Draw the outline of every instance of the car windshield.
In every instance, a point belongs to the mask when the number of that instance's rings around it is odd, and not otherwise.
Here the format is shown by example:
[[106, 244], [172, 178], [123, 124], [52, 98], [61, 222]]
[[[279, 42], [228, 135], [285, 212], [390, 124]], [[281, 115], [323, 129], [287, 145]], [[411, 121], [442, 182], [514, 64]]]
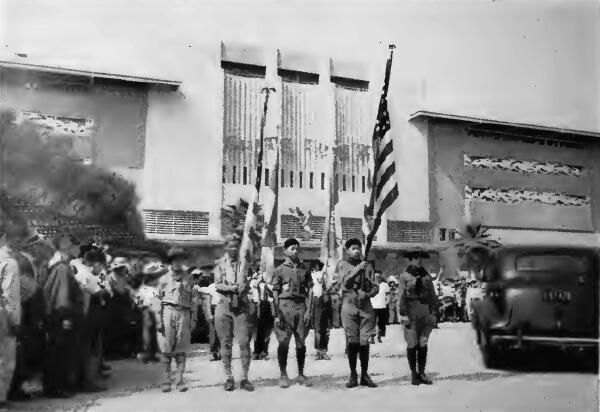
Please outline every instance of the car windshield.
[[517, 257], [516, 262], [516, 271], [539, 272], [572, 273], [583, 273], [589, 270], [591, 266], [590, 257], [583, 254], [557, 254], [545, 253], [543, 254], [527, 254]]

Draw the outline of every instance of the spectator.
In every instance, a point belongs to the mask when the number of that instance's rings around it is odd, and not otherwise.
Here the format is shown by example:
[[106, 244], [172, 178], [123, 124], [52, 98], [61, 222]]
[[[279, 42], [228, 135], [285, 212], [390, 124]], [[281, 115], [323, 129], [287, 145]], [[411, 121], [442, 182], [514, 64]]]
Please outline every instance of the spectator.
[[98, 375], [101, 367], [102, 351], [102, 331], [104, 324], [104, 309], [106, 305], [106, 293], [105, 285], [100, 276], [105, 264], [105, 257], [102, 251], [90, 245], [81, 247], [81, 257], [70, 262], [75, 270], [75, 277], [83, 291], [84, 301], [84, 321], [80, 338], [81, 355], [80, 364], [80, 389], [85, 392], [97, 392], [107, 389], [97, 383]]
[[138, 304], [142, 311], [142, 351], [138, 357], [145, 363], [152, 362], [157, 362], [161, 360], [156, 356], [159, 351], [157, 337], [157, 317], [160, 312], [160, 301], [158, 297], [158, 284], [159, 280], [168, 270], [158, 262], [152, 262], [143, 267], [143, 284], [137, 292], [136, 296]]
[[43, 384], [45, 396], [63, 398], [70, 397], [74, 389], [79, 364], [80, 338], [84, 320], [83, 309], [83, 292], [75, 278], [72, 266], [69, 263], [76, 241], [73, 237], [63, 234], [58, 234], [53, 241], [56, 250], [49, 262], [48, 278], [44, 285], [43, 289], [46, 302], [46, 326], [48, 337], [44, 368]]
[[[375, 270], [375, 280], [379, 287], [378, 294], [371, 298], [371, 303], [374, 309], [377, 328], [377, 340], [380, 344], [382, 342], [381, 338], [386, 336], [386, 327], [388, 320], [389, 309], [387, 302], [391, 289], [388, 283], [384, 280], [382, 272], [379, 270]], [[373, 337], [371, 337], [371, 343], [374, 343]]]
[[328, 347], [330, 331], [332, 319], [332, 304], [330, 294], [331, 282], [328, 282], [328, 278], [327, 274], [324, 270], [324, 266], [322, 262], [316, 262], [312, 267], [312, 273], [313, 285], [312, 292], [314, 337], [314, 345], [317, 352], [316, 357], [317, 360], [330, 360], [328, 353]]
[[[209, 322], [209, 333], [208, 335], [211, 354], [212, 356], [210, 361], [218, 361], [222, 359], [220, 351], [220, 342], [216, 333], [214, 316], [216, 307], [220, 300], [220, 295], [216, 290], [216, 285], [214, 281], [214, 273], [209, 276], [203, 276], [201, 283], [199, 286], [198, 290], [203, 299], [204, 304], [203, 309]], [[206, 282], [209, 284], [205, 286]]]
[[398, 281], [395, 276], [390, 276], [388, 279], [388, 284], [390, 288], [389, 295], [389, 313], [388, 324], [398, 324], [398, 298], [397, 293]]
[[15, 250], [19, 249], [27, 234], [25, 223], [16, 217], [11, 216], [2, 207], [0, 218], [0, 406], [6, 404], [8, 393], [16, 363], [17, 338], [21, 321], [21, 298], [19, 266], [15, 258]]

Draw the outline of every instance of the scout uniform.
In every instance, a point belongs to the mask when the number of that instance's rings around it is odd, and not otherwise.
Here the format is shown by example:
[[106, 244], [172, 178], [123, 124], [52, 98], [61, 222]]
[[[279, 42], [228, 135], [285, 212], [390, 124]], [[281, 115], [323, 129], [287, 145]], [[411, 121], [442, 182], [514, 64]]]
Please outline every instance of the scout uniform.
[[[401, 316], [409, 318], [404, 323], [404, 335], [407, 345], [407, 357], [412, 375], [412, 384], [416, 386], [420, 383], [431, 384], [431, 380], [425, 375], [425, 369], [427, 357], [428, 341], [429, 336], [436, 323], [436, 315], [439, 304], [430, 274], [425, 269], [411, 264], [400, 276], [398, 289], [399, 297], [399, 311]], [[414, 259], [416, 255], [410, 254], [408, 259]], [[421, 255], [428, 257], [428, 253]]]
[[[370, 298], [377, 294], [379, 288], [376, 282], [373, 269], [369, 265], [364, 274], [364, 285], [361, 281], [361, 275], [352, 276], [361, 260], [355, 260], [348, 257], [338, 263], [336, 270], [336, 283], [341, 289], [342, 302], [341, 319], [346, 338], [346, 344], [351, 373], [350, 381], [346, 386], [350, 388], [358, 385], [356, 367], [357, 354], [360, 356], [361, 366], [361, 385], [372, 387], [377, 386], [368, 375], [369, 343], [370, 338], [375, 328], [375, 317]], [[359, 297], [359, 291], [365, 292], [365, 297]]]
[[[167, 392], [171, 390], [172, 381], [171, 376], [171, 360], [173, 356], [176, 362], [178, 377], [176, 388], [182, 392], [187, 390], [183, 380], [186, 361], [186, 354], [191, 348], [191, 323], [193, 307], [193, 282], [192, 277], [186, 270], [176, 274], [171, 267], [168, 272], [159, 279], [158, 286], [158, 297], [161, 301], [160, 324], [160, 329], [164, 338], [161, 349], [165, 358], [166, 374], [166, 381], [163, 386], [163, 391]], [[183, 250], [176, 249], [169, 251], [169, 259], [173, 259], [179, 256], [185, 256]]]
[[[214, 270], [215, 286], [218, 296], [216, 303], [214, 319], [216, 332], [221, 344], [221, 354], [226, 376], [225, 391], [232, 391], [234, 387], [234, 379], [232, 373], [232, 349], [234, 336], [239, 342], [243, 376], [239, 387], [250, 392], [254, 389], [252, 385], [248, 380], [248, 373], [251, 359], [250, 342], [256, 322], [256, 309], [250, 295], [250, 289], [248, 280], [246, 276], [238, 280], [237, 274], [240, 269], [240, 262], [232, 260], [229, 254], [216, 261]], [[242, 281], [237, 288], [230, 286], [238, 281]]]
[[301, 383], [309, 383], [304, 376], [304, 365], [306, 353], [305, 339], [310, 327], [305, 323], [304, 318], [307, 308], [306, 302], [309, 292], [312, 287], [312, 278], [310, 270], [299, 260], [294, 261], [287, 256], [285, 261], [275, 269], [271, 283], [278, 298], [278, 307], [276, 307], [276, 316], [279, 320], [275, 325], [275, 333], [279, 343], [278, 350], [278, 359], [281, 375], [280, 387], [289, 387], [289, 382], [286, 371], [289, 346], [292, 334], [295, 339], [298, 368]]

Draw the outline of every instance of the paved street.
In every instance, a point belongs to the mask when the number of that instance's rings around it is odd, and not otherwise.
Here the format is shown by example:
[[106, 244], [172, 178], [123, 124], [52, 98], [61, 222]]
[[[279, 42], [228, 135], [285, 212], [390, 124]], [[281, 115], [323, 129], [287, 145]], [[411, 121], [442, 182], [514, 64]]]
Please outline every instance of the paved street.
[[[236, 392], [226, 394], [222, 388], [222, 369], [220, 363], [207, 361], [204, 347], [199, 346], [188, 363], [187, 378], [191, 388], [188, 392], [163, 394], [158, 388], [162, 375], [160, 365], [143, 365], [134, 361], [113, 362], [113, 376], [108, 382], [110, 389], [102, 397], [79, 395], [74, 399], [63, 401], [41, 399], [33, 402], [16, 404], [19, 409], [36, 410], [141, 411], [164, 411], [168, 410], [189, 411], [307, 411], [319, 408], [323, 410], [432, 411], [436, 410], [453, 411], [597, 411], [597, 375], [583, 372], [519, 371], [486, 370], [482, 367], [470, 325], [447, 323], [433, 333], [430, 345], [430, 371], [436, 382], [432, 387], [410, 386], [404, 346], [400, 326], [391, 326], [385, 342], [372, 347], [371, 369], [373, 378], [381, 386], [376, 389], [361, 389], [348, 390], [344, 387], [347, 377], [347, 365], [344, 355], [343, 333], [339, 329], [333, 331], [331, 344], [333, 357], [332, 361], [314, 361], [312, 350], [307, 361], [307, 373], [315, 380], [313, 388], [293, 386], [285, 391], [277, 387], [278, 368], [274, 358], [267, 361], [253, 361], [250, 375], [258, 389], [253, 393]], [[289, 367], [290, 377], [296, 376], [295, 360], [291, 349]], [[234, 371], [239, 372], [239, 359], [234, 359]], [[547, 370], [553, 369], [549, 358]], [[272, 358], [276, 348], [271, 345]], [[312, 342], [312, 331], [308, 341]]]

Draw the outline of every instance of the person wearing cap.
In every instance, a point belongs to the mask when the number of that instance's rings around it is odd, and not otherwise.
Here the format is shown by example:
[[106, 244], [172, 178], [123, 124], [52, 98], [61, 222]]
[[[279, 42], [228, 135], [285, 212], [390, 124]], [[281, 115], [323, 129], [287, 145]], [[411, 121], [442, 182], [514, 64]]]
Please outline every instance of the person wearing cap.
[[183, 269], [188, 260], [188, 255], [182, 248], [173, 248], [168, 251], [167, 258], [169, 266], [168, 272], [159, 279], [158, 286], [158, 297], [161, 302], [159, 332], [164, 336], [162, 351], [164, 359], [166, 378], [162, 388], [163, 392], [171, 392], [173, 383], [171, 372], [172, 359], [175, 360], [177, 371], [175, 386], [180, 392], [188, 391], [183, 378], [187, 357], [187, 353], [191, 348], [191, 320], [193, 316], [193, 281], [191, 275]]
[[388, 277], [388, 284], [390, 288], [390, 292], [388, 296], [388, 305], [389, 311], [388, 320], [388, 324], [398, 324], [398, 304], [397, 295], [398, 279], [393, 275]]
[[253, 391], [255, 386], [247, 379], [251, 361], [251, 354], [250, 343], [256, 323], [256, 308], [251, 299], [248, 276], [251, 272], [250, 267], [248, 273], [239, 273], [241, 264], [239, 255], [242, 233], [236, 232], [229, 238], [225, 247], [225, 256], [215, 261], [214, 277], [215, 281], [215, 288], [218, 294], [214, 317], [215, 327], [221, 346], [221, 353], [226, 379], [224, 386], [225, 391], [234, 391], [235, 385], [232, 370], [232, 349], [234, 337], [238, 341], [242, 368], [242, 378], [240, 384], [240, 388], [246, 391]]
[[436, 315], [439, 304], [430, 275], [423, 266], [422, 259], [429, 259], [429, 253], [418, 251], [410, 252], [405, 255], [409, 262], [407, 269], [400, 275], [398, 292], [399, 296], [399, 306], [400, 320], [404, 327], [404, 335], [407, 345], [407, 357], [411, 373], [411, 381], [413, 385], [425, 384], [430, 385], [433, 381], [425, 374], [428, 350], [428, 338], [437, 321]]
[[[202, 309], [205, 317], [208, 323], [208, 333], [209, 345], [212, 357], [211, 357], [210, 361], [218, 361], [222, 359], [220, 351], [220, 342], [215, 329], [215, 318], [214, 318], [217, 302], [220, 302], [220, 295], [216, 290], [216, 285], [214, 281], [214, 274], [212, 271], [214, 268], [214, 264], [210, 266], [211, 273], [209, 275], [204, 271], [198, 285], [197, 289], [202, 299]], [[201, 270], [209, 268], [207, 267], [201, 267]]]
[[312, 312], [314, 332], [314, 345], [316, 352], [316, 360], [330, 360], [331, 358], [328, 354], [328, 346], [330, 333], [332, 314], [332, 304], [330, 295], [331, 287], [331, 282], [322, 262], [315, 262], [312, 267], [311, 273], [313, 284], [311, 292]]
[[[377, 340], [380, 344], [382, 342], [381, 338], [386, 336], [386, 327], [388, 320], [388, 316], [389, 310], [388, 306], [389, 302], [390, 288], [388, 283], [383, 279], [383, 273], [379, 270], [375, 270], [375, 280], [379, 286], [379, 293], [370, 300], [374, 310], [377, 328]], [[375, 343], [372, 339], [370, 343]]]
[[312, 287], [312, 278], [310, 270], [301, 262], [298, 256], [299, 241], [291, 237], [284, 242], [285, 261], [275, 269], [272, 280], [275, 315], [275, 333], [279, 343], [277, 353], [280, 374], [279, 387], [288, 388], [290, 383], [287, 373], [287, 361], [290, 340], [293, 334], [295, 341], [298, 370], [298, 384], [310, 386], [311, 382], [304, 376], [304, 367], [306, 355], [305, 339], [309, 330], [311, 314], [307, 307], [309, 292]]
[[168, 270], [158, 262], [150, 262], [144, 266], [142, 270], [143, 276], [143, 284], [138, 289], [135, 296], [137, 305], [142, 310], [142, 345], [141, 352], [137, 357], [144, 363], [160, 361], [156, 355], [158, 351], [157, 330], [157, 316], [160, 312], [160, 301], [158, 297], [158, 284], [159, 280]]
[[76, 278], [83, 292], [84, 303], [83, 308], [84, 319], [79, 337], [81, 348], [79, 387], [83, 392], [96, 392], [105, 390], [105, 387], [97, 383], [99, 371], [101, 367], [102, 349], [102, 330], [104, 322], [104, 309], [106, 305], [107, 293], [101, 274], [105, 264], [105, 256], [101, 250], [89, 245], [85, 245], [80, 248], [80, 258], [70, 261]]
[[358, 239], [351, 239], [345, 242], [346, 256], [344, 260], [337, 263], [335, 281], [336, 287], [341, 288], [342, 300], [342, 325], [345, 332], [347, 353], [350, 370], [350, 377], [346, 387], [350, 388], [357, 387], [359, 383], [356, 369], [357, 363], [357, 358], [360, 358], [361, 368], [360, 386], [377, 387], [368, 374], [369, 352], [369, 340], [375, 328], [375, 318], [371, 298], [377, 295], [379, 291], [379, 286], [375, 279], [374, 271], [370, 263], [362, 259], [362, 242]]
[[255, 333], [253, 360], [267, 360], [271, 333], [274, 327], [273, 304], [271, 285], [266, 282], [264, 273], [257, 272], [254, 275], [250, 284], [252, 290], [253, 300], [257, 309], [257, 325]]

